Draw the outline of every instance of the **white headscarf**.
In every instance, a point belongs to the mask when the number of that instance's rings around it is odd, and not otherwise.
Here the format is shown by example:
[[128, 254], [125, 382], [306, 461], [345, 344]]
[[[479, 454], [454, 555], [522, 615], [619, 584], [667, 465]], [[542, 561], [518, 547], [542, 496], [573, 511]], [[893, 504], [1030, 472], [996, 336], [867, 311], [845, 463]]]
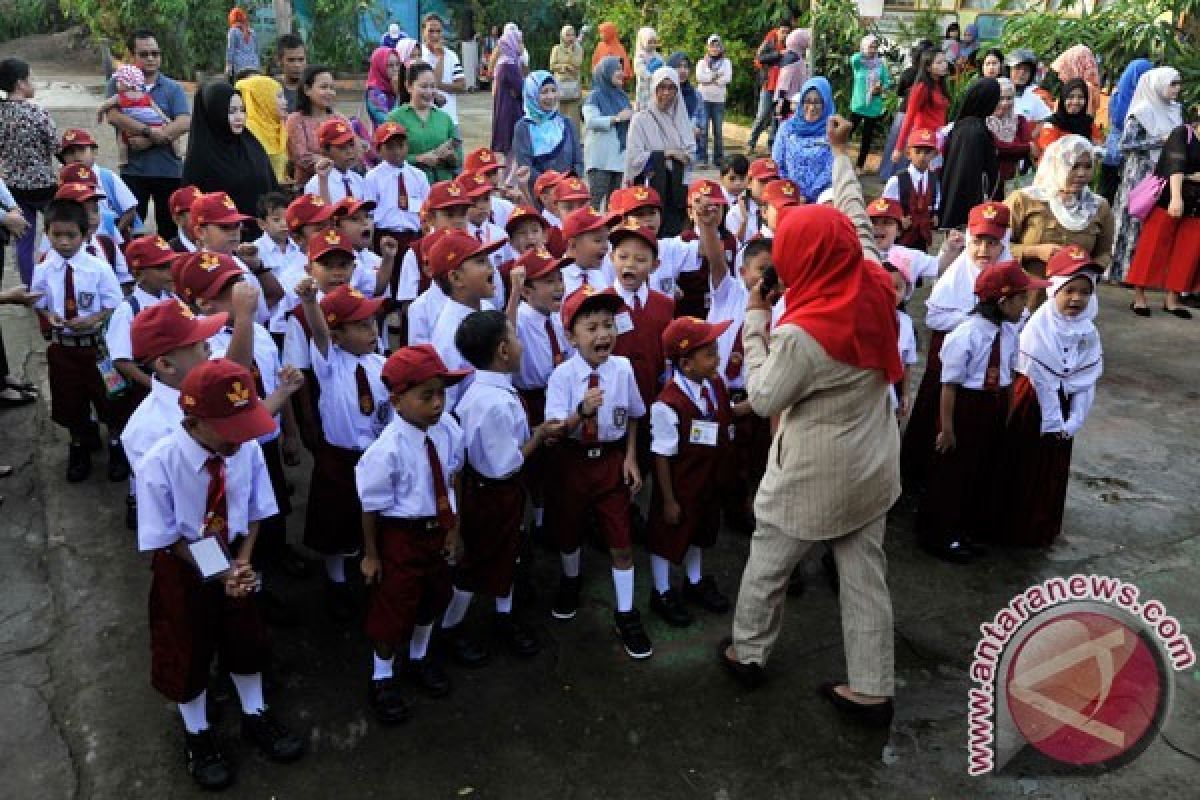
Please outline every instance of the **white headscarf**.
[[[954, 261], [936, 281], [926, 301], [926, 305], [946, 310], [967, 312], [974, 308], [976, 304], [974, 285], [982, 269], [976, 265], [969, 255], [969, 248], [972, 238], [969, 232], [966, 237], [967, 245]], [[995, 263], [1012, 260], [1009, 244], [1011, 232], [1006, 231], [1002, 240], [1003, 248]]]
[[[674, 149], [693, 154], [695, 146], [695, 139], [684, 101], [679, 91], [678, 72], [674, 67], [664, 66], [655, 71], [651, 77], [650, 98], [646, 106], [634, 114], [627, 137], [626, 158], [626, 177], [632, 178], [643, 171], [653, 152]], [[663, 81], [671, 81], [677, 89], [672, 105], [666, 110], [659, 109], [655, 91]]]
[[1181, 79], [1180, 74], [1174, 67], [1159, 67], [1147, 71], [1139, 80], [1131, 101], [1127, 117], [1133, 115], [1152, 138], [1164, 139], [1168, 134], [1183, 122], [1181, 106], [1178, 102], [1171, 102], [1166, 99], [1167, 90], [1172, 82]]
[[1088, 390], [1097, 382], [1103, 371], [1103, 353], [1099, 335], [1093, 323], [1098, 313], [1098, 303], [1094, 292], [1085, 309], [1078, 316], [1069, 317], [1059, 312], [1054, 297], [1071, 279], [1085, 276], [1095, 288], [1096, 275], [1088, 270], [1075, 275], [1053, 277], [1048, 292], [1049, 299], [1032, 314], [1022, 330], [1020, 337], [1017, 369], [1037, 385], [1059, 388], [1069, 395]]
[[635, 41], [635, 55], [644, 55], [648, 53], [646, 45], [651, 40], [657, 38], [657, 34], [654, 28], [650, 27], [643, 27], [638, 30]]
[[1002, 98], [1006, 94], [1014, 98], [1014, 103], [1007, 115], [1001, 116], [994, 113], [987, 118], [986, 123], [989, 130], [997, 140], [1006, 143], [1011, 143], [1017, 135], [1019, 124], [1019, 117], [1015, 108], [1015, 87], [1010, 79], [998, 76], [997, 81], [1000, 85]]
[[1082, 231], [1091, 223], [1100, 207], [1099, 198], [1086, 186], [1072, 205], [1065, 203], [1060, 193], [1066, 186], [1071, 170], [1080, 157], [1086, 154], [1094, 158], [1093, 145], [1083, 137], [1072, 134], [1056, 140], [1044, 152], [1031, 187], [1021, 190], [1030, 198], [1047, 204], [1057, 221], [1065, 228], [1074, 232]]

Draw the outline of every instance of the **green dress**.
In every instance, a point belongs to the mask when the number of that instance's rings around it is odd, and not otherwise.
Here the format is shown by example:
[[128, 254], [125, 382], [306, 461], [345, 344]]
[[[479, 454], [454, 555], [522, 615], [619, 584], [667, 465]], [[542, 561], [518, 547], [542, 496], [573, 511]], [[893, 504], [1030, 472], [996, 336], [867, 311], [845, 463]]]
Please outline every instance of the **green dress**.
[[[437, 108], [430, 108], [427, 120], [422, 120], [410, 103], [406, 103], [392, 110], [387, 116], [387, 120], [403, 125], [407, 129], [409, 150], [407, 159], [409, 163], [423, 171], [431, 184], [439, 181], [453, 180], [459, 172], [463, 160], [462, 141], [458, 128], [449, 115]], [[456, 164], [452, 167], [443, 164], [434, 169], [416, 163], [415, 158], [438, 147], [447, 140], [455, 141]]]

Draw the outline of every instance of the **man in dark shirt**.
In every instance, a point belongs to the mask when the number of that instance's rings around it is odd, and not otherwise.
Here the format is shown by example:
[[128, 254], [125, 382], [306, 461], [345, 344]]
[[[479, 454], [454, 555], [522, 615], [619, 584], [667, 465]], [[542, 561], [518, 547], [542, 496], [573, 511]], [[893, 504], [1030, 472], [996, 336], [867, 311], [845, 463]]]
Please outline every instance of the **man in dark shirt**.
[[277, 39], [276, 48], [276, 56], [280, 72], [280, 82], [283, 87], [289, 113], [295, 111], [297, 107], [297, 101], [304, 72], [307, 66], [307, 58], [305, 45], [302, 39], [296, 34], [283, 34]]
[[[121, 134], [127, 136], [128, 150], [127, 162], [120, 165], [120, 175], [137, 199], [139, 217], [148, 219], [149, 202], [154, 199], [156, 233], [168, 239], [176, 235], [176, 226], [170, 213], [169, 198], [172, 192], [180, 186], [182, 159], [176, 150], [176, 142], [189, 130], [191, 116], [189, 102], [181, 86], [170, 78], [160, 73], [162, 55], [154, 33], [148, 30], [139, 30], [130, 35], [127, 45], [135, 65], [144, 73], [147, 90], [152, 100], [168, 118], [169, 123], [161, 127], [150, 127], [121, 112], [119, 108], [110, 109], [106, 120]], [[109, 79], [106, 96], [111, 97], [116, 94], [115, 79]]]
[[785, 41], [792, 27], [792, 15], [789, 13], [784, 16], [776, 27], [767, 33], [755, 56], [755, 64], [759, 71], [760, 90], [758, 110], [748, 141], [749, 150], [753, 153], [760, 135], [769, 128], [767, 152], [769, 156], [772, 149], [778, 125], [774, 115], [774, 97], [780, 69], [780, 63], [785, 46]]

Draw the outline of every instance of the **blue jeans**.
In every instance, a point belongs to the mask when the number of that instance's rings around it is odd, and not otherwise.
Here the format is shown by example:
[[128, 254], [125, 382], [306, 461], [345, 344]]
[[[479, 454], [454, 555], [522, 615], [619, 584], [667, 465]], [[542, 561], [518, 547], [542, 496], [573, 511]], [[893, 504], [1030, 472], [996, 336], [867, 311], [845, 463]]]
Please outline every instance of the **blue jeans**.
[[759, 95], [759, 103], [755, 120], [749, 136], [748, 145], [750, 149], [754, 149], [762, 132], [768, 131], [768, 150], [773, 148], [777, 124], [774, 114], [774, 107], [773, 92], [762, 88]]
[[698, 110], [698, 115], [697, 125], [700, 129], [697, 144], [698, 160], [707, 162], [707, 154], [708, 132], [710, 121], [713, 129], [713, 163], [718, 164], [724, 160], [723, 123], [725, 103], [703, 101]]

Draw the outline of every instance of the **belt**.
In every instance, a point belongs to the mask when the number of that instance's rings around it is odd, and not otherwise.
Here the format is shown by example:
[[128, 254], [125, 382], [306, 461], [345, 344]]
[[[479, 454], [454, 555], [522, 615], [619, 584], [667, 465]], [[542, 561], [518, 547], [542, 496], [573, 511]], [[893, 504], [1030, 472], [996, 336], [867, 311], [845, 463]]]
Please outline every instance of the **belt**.
[[91, 347], [100, 347], [103, 343], [103, 339], [101, 335], [97, 334], [70, 334], [56, 328], [52, 328], [50, 334], [51, 342], [67, 347], [74, 347], [78, 348]]
[[563, 440], [565, 445], [581, 454], [586, 458], [590, 460], [599, 459], [609, 452], [619, 449], [624, 449], [625, 445], [625, 438], [610, 442], [604, 442], [586, 443], [572, 439]]
[[483, 475], [473, 468], [469, 466], [464, 469], [464, 475], [466, 479], [486, 488], [501, 488], [519, 485], [519, 471], [510, 476], [503, 478], [491, 478]]
[[437, 517], [432, 516], [430, 517], [409, 518], [389, 517], [384, 517], [387, 526], [398, 528], [405, 531], [416, 533], [432, 534], [441, 532], [442, 530], [438, 523]]

